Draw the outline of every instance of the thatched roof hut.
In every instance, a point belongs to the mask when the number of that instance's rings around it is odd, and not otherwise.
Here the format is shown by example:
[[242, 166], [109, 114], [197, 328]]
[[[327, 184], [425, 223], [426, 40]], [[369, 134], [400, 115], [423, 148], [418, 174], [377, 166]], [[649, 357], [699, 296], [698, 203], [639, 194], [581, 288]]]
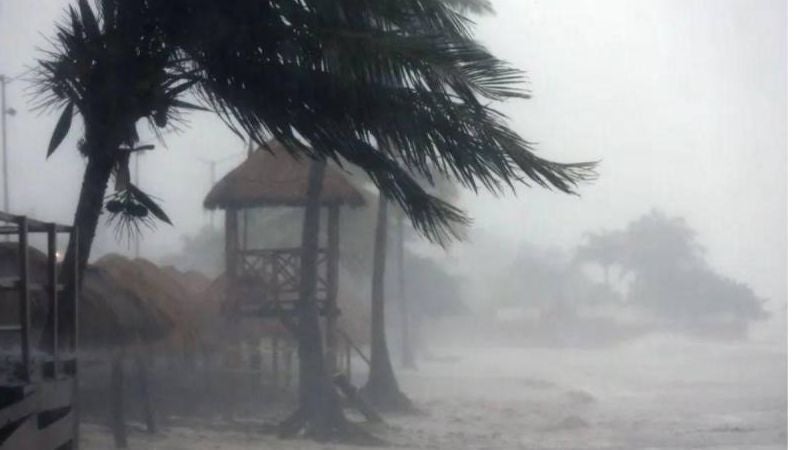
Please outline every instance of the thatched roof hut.
[[136, 259], [132, 260], [117, 254], [108, 254], [96, 261], [95, 266], [106, 271], [115, 282], [138, 297], [142, 303], [149, 307], [162, 312], [175, 325], [170, 336], [173, 343], [185, 347], [194, 345], [198, 339], [200, 325], [196, 310], [203, 307], [198, 301], [199, 297], [187, 290], [181, 283], [168, 273], [148, 260], [142, 259]]
[[[229, 209], [283, 206], [305, 206], [308, 185], [309, 160], [300, 156], [294, 157], [278, 141], [271, 141], [267, 148], [261, 148], [255, 151], [241, 164], [215, 184], [204, 200], [204, 207], [210, 209]], [[339, 170], [328, 164], [325, 173], [321, 197], [323, 205], [346, 204], [352, 206], [360, 206], [365, 203], [361, 194], [344, 176]]]
[[208, 287], [212, 281], [207, 276], [200, 272], [194, 270], [182, 271], [173, 266], [162, 266], [161, 268], [164, 273], [180, 284], [186, 292], [192, 295], [201, 295]]
[[81, 346], [98, 348], [123, 346], [133, 344], [159, 341], [169, 336], [176, 324], [174, 318], [156, 305], [146, 301], [117, 281], [111, 272], [105, 268], [89, 266], [85, 271], [81, 294], [79, 329]]
[[[83, 348], [98, 349], [121, 346], [143, 342], [153, 342], [168, 336], [175, 324], [168, 314], [156, 305], [149, 304], [116, 280], [109, 271], [101, 267], [89, 266], [84, 273], [79, 310], [79, 339]], [[15, 242], [0, 243], [0, 277], [19, 277], [18, 246]], [[30, 283], [43, 285], [47, 284], [47, 258], [44, 253], [33, 247], [29, 247]], [[31, 290], [32, 322], [34, 332], [41, 331], [45, 320], [47, 296], [40, 290]], [[14, 317], [18, 314], [17, 291], [5, 291], [0, 294], [0, 317]]]

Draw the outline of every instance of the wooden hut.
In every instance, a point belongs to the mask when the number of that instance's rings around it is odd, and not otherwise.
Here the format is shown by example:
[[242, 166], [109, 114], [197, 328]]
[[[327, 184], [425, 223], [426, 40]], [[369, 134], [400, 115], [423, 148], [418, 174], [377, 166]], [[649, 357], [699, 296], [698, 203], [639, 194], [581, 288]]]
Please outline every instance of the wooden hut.
[[[286, 207], [303, 208], [307, 202], [309, 162], [306, 158], [292, 156], [278, 141], [272, 141], [267, 147], [252, 152], [246, 160], [215, 184], [205, 199], [204, 206], [208, 209], [221, 209], [225, 211], [225, 292], [224, 311], [229, 317], [244, 318], [277, 318], [284, 314], [291, 314], [299, 295], [301, 246], [286, 248], [256, 248], [248, 238], [246, 216], [253, 209]], [[321, 313], [326, 319], [325, 338], [329, 365], [335, 369], [337, 356], [336, 345], [338, 331], [336, 322], [339, 311], [337, 304], [339, 251], [339, 219], [342, 206], [359, 207], [365, 203], [362, 195], [337, 168], [328, 165], [325, 171], [321, 194], [321, 204], [327, 212], [325, 244], [319, 250], [317, 261], [318, 271], [316, 297]]]

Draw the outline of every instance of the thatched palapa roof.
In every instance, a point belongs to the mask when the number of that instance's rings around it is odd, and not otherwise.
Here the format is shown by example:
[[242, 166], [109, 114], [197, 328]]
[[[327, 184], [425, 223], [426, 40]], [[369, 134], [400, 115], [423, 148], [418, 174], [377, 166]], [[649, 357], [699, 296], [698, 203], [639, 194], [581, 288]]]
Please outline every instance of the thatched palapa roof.
[[200, 330], [200, 325], [196, 310], [203, 306], [196, 302], [197, 296], [188, 290], [168, 272], [145, 259], [129, 259], [119, 254], [107, 254], [93, 264], [98, 268], [105, 270], [115, 282], [138, 297], [143, 305], [159, 311], [169, 319], [174, 325], [170, 338], [173, 343], [185, 348], [196, 344]]
[[[305, 206], [308, 184], [309, 160], [300, 156], [294, 157], [278, 141], [271, 141], [268, 149], [262, 148], [255, 151], [241, 164], [216, 183], [205, 198], [204, 207], [210, 209], [244, 208], [278, 206]], [[353, 206], [360, 206], [364, 204], [364, 199], [357, 189], [350, 184], [341, 172], [329, 164], [326, 168], [321, 197], [323, 205], [346, 204]]]
[[[175, 318], [161, 307], [145, 300], [117, 280], [110, 271], [103, 267], [91, 265], [85, 269], [80, 298], [79, 339], [83, 348], [97, 349], [123, 346], [145, 342], [154, 342], [169, 336], [175, 328]], [[0, 243], [0, 277], [19, 277], [18, 245], [14, 243]], [[30, 282], [43, 285], [47, 283], [47, 256], [34, 247], [29, 247], [29, 260]], [[44, 324], [47, 305], [47, 298], [41, 290], [31, 290], [31, 296], [33, 329], [35, 333], [40, 333]], [[0, 317], [16, 317], [18, 313], [17, 291], [0, 292]]]
[[167, 337], [174, 331], [175, 319], [157, 305], [147, 302], [124, 286], [105, 268], [90, 266], [85, 269], [82, 287], [80, 313], [80, 338], [83, 346], [95, 347], [113, 347], [158, 341]]

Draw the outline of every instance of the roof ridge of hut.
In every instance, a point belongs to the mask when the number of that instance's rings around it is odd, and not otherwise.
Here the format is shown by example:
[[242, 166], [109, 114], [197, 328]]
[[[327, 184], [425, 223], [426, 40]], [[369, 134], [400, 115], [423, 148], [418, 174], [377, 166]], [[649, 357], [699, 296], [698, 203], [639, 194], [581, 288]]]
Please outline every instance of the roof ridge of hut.
[[[229, 209], [278, 206], [305, 206], [307, 191], [309, 158], [301, 155], [301, 151], [291, 152], [277, 140], [273, 140], [266, 146], [252, 152], [245, 161], [228, 173], [214, 185], [205, 198], [204, 207], [208, 209]], [[327, 205], [338, 204], [346, 204], [352, 206], [360, 206], [364, 204], [364, 199], [359, 189], [355, 187], [339, 169], [328, 164], [326, 168], [321, 195], [322, 203]]]

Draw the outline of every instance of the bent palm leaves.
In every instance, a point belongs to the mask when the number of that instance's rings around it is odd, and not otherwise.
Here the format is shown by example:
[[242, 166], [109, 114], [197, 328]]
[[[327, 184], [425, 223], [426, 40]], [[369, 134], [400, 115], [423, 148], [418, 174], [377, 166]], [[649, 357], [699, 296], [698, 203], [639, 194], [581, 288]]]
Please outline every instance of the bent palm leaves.
[[497, 191], [519, 180], [572, 193], [577, 183], [592, 176], [592, 163], [558, 164], [533, 155], [531, 145], [507, 126], [502, 115], [485, 104], [489, 101], [524, 96], [522, 73], [495, 58], [470, 36], [470, 23], [455, 7], [487, 8], [484, 1], [402, 0], [277, 0], [270, 2], [255, 0], [155, 0], [101, 1], [96, 16], [85, 0], [79, 0], [77, 9], [71, 7], [67, 23], [58, 27], [56, 47], [40, 65], [40, 77], [44, 103], [74, 104], [87, 125], [87, 135], [100, 126], [111, 134], [109, 140], [133, 146], [138, 140], [135, 123], [142, 118], [158, 129], [174, 121], [183, 109], [197, 108], [189, 97], [218, 114], [230, 128], [263, 144], [273, 137], [316, 158], [345, 159], [364, 169], [374, 182], [411, 217], [414, 226], [440, 243], [451, 237], [450, 224], [467, 220], [461, 211], [424, 191], [411, 175], [433, 180], [436, 171], [476, 191], [481, 185]]

